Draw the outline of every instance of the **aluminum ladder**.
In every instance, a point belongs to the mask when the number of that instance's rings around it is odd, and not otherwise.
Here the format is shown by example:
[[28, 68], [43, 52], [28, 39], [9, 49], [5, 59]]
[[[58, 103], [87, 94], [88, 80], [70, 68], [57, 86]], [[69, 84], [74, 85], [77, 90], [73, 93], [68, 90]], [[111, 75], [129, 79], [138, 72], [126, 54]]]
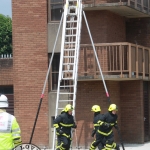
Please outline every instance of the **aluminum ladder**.
[[[59, 72], [58, 82], [57, 93], [56, 106], [55, 113], [55, 117], [60, 114], [60, 113], [63, 109], [68, 103], [73, 105], [74, 108], [73, 113], [74, 118], [75, 116], [76, 94], [77, 88], [77, 78], [78, 64], [79, 58], [80, 40], [81, 34], [82, 14], [82, 0], [66, 0], [66, 2], [64, 6], [64, 12], [63, 23], [62, 32], [61, 51], [60, 59]], [[52, 150], [56, 149], [56, 131], [54, 128]], [[63, 98], [61, 97], [65, 97], [65, 98]], [[68, 98], [66, 98], [66, 97], [70, 97]]]

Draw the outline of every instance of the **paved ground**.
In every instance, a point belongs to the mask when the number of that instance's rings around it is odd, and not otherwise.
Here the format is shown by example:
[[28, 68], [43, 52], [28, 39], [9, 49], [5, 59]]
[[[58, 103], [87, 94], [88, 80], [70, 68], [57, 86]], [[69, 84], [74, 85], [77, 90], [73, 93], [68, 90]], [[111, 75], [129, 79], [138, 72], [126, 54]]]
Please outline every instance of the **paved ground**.
[[[143, 144], [125, 144], [125, 150], [150, 150], [150, 142]], [[122, 148], [120, 149], [122, 150]]]
[[[125, 144], [124, 147], [125, 145], [125, 150], [150, 150], [150, 142], [143, 144]], [[40, 149], [43, 150], [52, 150], [50, 149]], [[78, 149], [71, 149], [74, 150], [80, 150]], [[121, 150], [123, 150], [121, 146], [120, 149]], [[79, 149], [81, 150], [85, 150], [85, 149]], [[86, 150], [89, 150], [87, 148]]]

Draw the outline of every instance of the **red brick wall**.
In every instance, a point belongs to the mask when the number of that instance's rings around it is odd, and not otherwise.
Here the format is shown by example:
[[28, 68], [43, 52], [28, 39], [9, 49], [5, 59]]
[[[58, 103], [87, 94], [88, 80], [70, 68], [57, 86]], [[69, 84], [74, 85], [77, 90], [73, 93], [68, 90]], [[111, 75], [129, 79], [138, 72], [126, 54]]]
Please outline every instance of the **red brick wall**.
[[12, 58], [8, 59], [9, 58], [3, 58], [5, 59], [0, 59], [0, 85], [13, 85], [13, 59]]
[[[126, 40], [126, 34], [125, 25], [125, 21], [123, 17], [119, 16], [108, 11], [86, 11], [85, 13], [93, 39], [94, 43], [100, 43], [117, 42], [125, 42]], [[81, 44], [89, 44], [91, 43], [87, 29], [86, 25], [85, 24], [84, 17], [83, 19], [82, 27], [81, 40]]]
[[[91, 133], [93, 128], [93, 123], [92, 125], [93, 119], [93, 114], [91, 111], [91, 107], [96, 104], [101, 106], [102, 112], [103, 113], [107, 112], [107, 111], [109, 104], [107, 99], [102, 81], [85, 81], [81, 82], [78, 82], [77, 96], [76, 107], [76, 118], [78, 126], [77, 131], [77, 136], [79, 144], [83, 149], [85, 144], [85, 148], [88, 148], [93, 140], [95, 139], [91, 137]], [[110, 96], [112, 102], [117, 104], [120, 108], [120, 100], [119, 102], [120, 96], [120, 84], [119, 82], [111, 81], [107, 81], [106, 83]], [[119, 112], [119, 116], [118, 121], [120, 126], [120, 120], [121, 116]], [[117, 135], [115, 132], [115, 136], [117, 139]]]
[[[22, 139], [25, 143], [29, 142], [34, 122], [36, 115], [43, 86], [48, 66], [47, 57], [47, 0], [28, 0], [24, 1], [16, 0], [12, 0], [12, 9], [13, 15], [12, 13], [13, 43], [14, 69], [14, 97], [15, 115], [21, 127], [22, 133]], [[32, 142], [33, 143], [39, 146], [47, 146], [48, 144], [48, 95], [47, 86], [46, 90], [39, 116]]]
[[121, 110], [121, 121], [122, 137], [124, 140], [124, 142], [131, 143], [143, 143], [144, 141], [144, 124], [143, 105], [143, 81], [125, 81], [121, 82], [120, 83], [120, 92]]
[[143, 18], [133, 19], [129, 19], [126, 24], [126, 28], [127, 42], [135, 43], [135, 44], [137, 43], [139, 45], [144, 45], [142, 46], [150, 47], [150, 17], [148, 18]]

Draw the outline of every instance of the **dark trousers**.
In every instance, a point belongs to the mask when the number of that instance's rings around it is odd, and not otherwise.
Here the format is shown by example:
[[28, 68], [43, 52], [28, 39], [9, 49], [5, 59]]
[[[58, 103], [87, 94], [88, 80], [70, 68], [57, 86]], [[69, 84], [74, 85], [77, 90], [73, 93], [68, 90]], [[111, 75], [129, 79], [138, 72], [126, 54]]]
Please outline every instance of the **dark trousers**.
[[66, 137], [62, 135], [58, 135], [57, 138], [57, 149], [55, 150], [69, 150], [70, 148], [71, 143], [71, 139]]
[[[96, 138], [92, 143], [90, 147], [90, 150], [92, 150], [96, 149], [97, 146], [99, 149], [99, 150], [103, 149], [104, 145], [107, 146], [112, 146], [117, 144], [115, 143], [114, 142], [114, 137], [113, 132], [107, 136], [101, 134], [97, 132], [96, 133]], [[113, 148], [117, 148], [115, 147], [117, 146], [113, 147]]]

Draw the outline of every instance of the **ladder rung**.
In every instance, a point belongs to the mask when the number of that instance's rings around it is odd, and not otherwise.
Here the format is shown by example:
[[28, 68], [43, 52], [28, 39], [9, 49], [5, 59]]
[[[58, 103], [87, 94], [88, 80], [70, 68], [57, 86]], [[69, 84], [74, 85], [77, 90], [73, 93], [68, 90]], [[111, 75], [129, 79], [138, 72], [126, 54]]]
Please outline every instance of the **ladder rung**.
[[66, 28], [66, 30], [74, 30], [78, 28], [76, 28]]
[[74, 43], [75, 44], [77, 42], [65, 42], [65, 44], [70, 44]]
[[63, 86], [59, 86], [62, 87], [66, 88], [69, 87], [74, 87], [74, 85], [65, 85]]
[[71, 93], [67, 92], [69, 93], [58, 93], [61, 94], [73, 94], [75, 93]]
[[69, 77], [65, 78], [61, 78], [64, 80], [74, 80], [73, 77], [67, 78]]
[[73, 72], [73, 70], [64, 70], [61, 72], [67, 72], [65, 73], [69, 72], [67, 73], [72, 72]]
[[75, 56], [63, 56], [63, 58], [75, 58]]
[[67, 37], [75, 37], [77, 35], [75, 34], [71, 35], [64, 35]]
[[63, 102], [70, 101], [74, 101], [72, 100], [59, 100], [59, 102]]
[[78, 7], [76, 6], [69, 6], [70, 9], [76, 9]]
[[77, 0], [68, 0], [68, 2], [77, 2]]
[[63, 63], [63, 65], [74, 65], [74, 63]]
[[75, 51], [75, 49], [64, 49], [64, 51]]
[[77, 23], [77, 19], [76, 21], [66, 21], [66, 23]]
[[75, 16], [78, 14], [74, 13], [69, 13], [66, 15]]

